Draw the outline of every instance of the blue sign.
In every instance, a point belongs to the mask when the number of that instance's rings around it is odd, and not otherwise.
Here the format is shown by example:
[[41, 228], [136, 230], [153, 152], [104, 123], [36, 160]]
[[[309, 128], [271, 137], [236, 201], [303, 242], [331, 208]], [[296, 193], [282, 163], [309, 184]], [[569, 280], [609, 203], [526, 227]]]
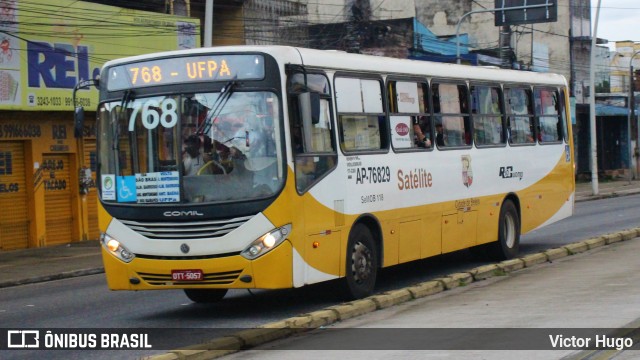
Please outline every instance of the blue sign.
[[136, 176], [117, 176], [117, 202], [137, 202], [136, 189]]

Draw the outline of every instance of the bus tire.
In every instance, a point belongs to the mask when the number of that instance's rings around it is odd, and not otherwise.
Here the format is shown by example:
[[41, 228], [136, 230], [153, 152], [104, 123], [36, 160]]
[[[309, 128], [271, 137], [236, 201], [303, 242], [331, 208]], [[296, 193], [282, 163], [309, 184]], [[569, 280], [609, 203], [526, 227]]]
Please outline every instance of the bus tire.
[[517, 208], [511, 200], [506, 200], [501, 207], [500, 214], [498, 232], [498, 239], [496, 242], [489, 244], [488, 249], [487, 247], [489, 258], [496, 260], [504, 260], [514, 258], [519, 253], [520, 229], [520, 220], [518, 214]]
[[184, 289], [186, 296], [192, 301], [196, 303], [214, 303], [219, 301], [223, 299], [229, 289]]
[[346, 275], [344, 281], [344, 294], [346, 298], [351, 300], [363, 298], [372, 294], [375, 287], [378, 265], [377, 248], [370, 230], [366, 225], [360, 223], [354, 226], [350, 234], [346, 254]]

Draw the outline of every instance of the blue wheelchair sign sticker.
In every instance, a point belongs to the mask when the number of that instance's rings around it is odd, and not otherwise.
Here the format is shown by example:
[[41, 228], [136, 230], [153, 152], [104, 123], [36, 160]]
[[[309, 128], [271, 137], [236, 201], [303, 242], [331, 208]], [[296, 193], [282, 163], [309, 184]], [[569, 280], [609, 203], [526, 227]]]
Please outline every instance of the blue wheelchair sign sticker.
[[135, 176], [117, 176], [117, 194], [118, 202], [137, 202], [136, 189], [136, 180]]

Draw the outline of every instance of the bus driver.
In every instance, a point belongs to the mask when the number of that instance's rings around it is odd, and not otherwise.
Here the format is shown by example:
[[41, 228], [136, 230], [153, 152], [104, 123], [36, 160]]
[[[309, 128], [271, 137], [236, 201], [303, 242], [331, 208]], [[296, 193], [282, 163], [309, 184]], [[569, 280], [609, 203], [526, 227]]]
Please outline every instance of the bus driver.
[[199, 170], [205, 163], [203, 156], [200, 152], [200, 148], [201, 142], [199, 137], [195, 135], [190, 135], [184, 142], [185, 147], [183, 155], [183, 165], [184, 169], [183, 174], [186, 176], [197, 175]]

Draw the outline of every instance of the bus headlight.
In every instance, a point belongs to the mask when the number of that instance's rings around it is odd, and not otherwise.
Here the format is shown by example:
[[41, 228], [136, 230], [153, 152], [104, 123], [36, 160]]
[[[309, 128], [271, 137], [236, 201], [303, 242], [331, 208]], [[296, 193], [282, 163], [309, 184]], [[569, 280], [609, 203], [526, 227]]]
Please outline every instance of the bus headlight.
[[127, 249], [118, 241], [116, 239], [105, 233], [101, 233], [101, 241], [104, 247], [121, 260], [127, 263], [131, 262], [135, 256], [134, 254]]
[[240, 253], [245, 258], [251, 260], [255, 259], [267, 253], [284, 241], [291, 230], [291, 223], [275, 229], [265, 234], [253, 242]]

